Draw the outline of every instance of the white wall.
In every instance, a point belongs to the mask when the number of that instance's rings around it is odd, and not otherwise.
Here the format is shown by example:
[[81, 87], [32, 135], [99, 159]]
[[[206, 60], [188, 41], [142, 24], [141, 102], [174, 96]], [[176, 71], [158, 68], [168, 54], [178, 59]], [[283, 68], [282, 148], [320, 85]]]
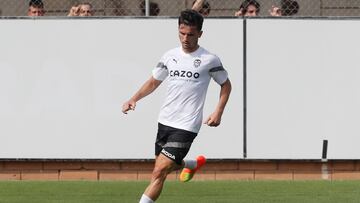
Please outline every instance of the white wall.
[[248, 65], [247, 69], [248, 87], [247, 107], [248, 113], [248, 158], [320, 159], [322, 154], [322, 142], [325, 138], [329, 141], [328, 152], [328, 159], [359, 159], [360, 127], [359, 123], [360, 107], [360, 85], [359, 52], [360, 20], [308, 20], [253, 19], [247, 21], [248, 29]]
[[[151, 71], [165, 51], [179, 45], [177, 34], [177, 19], [158, 19], [154, 20], [138, 19], [80, 19], [76, 20], [62, 19], [44, 19], [34, 20], [28, 19], [8, 20], [2, 19], [0, 23], [1, 30], [0, 37], [0, 158], [109, 158], [113, 159], [132, 158], [153, 158], [158, 114], [165, 90], [164, 85], [152, 95], [139, 102], [136, 111], [124, 116], [121, 112], [121, 105], [151, 76]], [[242, 99], [242, 53], [234, 53], [231, 44], [237, 44], [242, 51], [242, 21], [237, 19], [217, 20], [206, 20], [203, 37], [199, 43], [223, 59], [223, 65], [227, 68], [234, 85], [234, 93], [223, 118], [223, 125], [215, 130], [204, 125], [189, 155], [191, 157], [201, 153], [211, 158], [237, 158], [242, 156]], [[212, 84], [209, 91], [204, 118], [214, 109], [219, 93], [219, 87]]]
[[[0, 51], [0, 158], [107, 158], [112, 159], [135, 158], [153, 158], [158, 112], [164, 97], [165, 83], [152, 95], [139, 102], [136, 111], [123, 116], [120, 106], [150, 77], [151, 71], [165, 51], [178, 45], [177, 19], [123, 19], [38, 19], [1, 20]], [[320, 159], [322, 154], [322, 140], [329, 140], [328, 159], [358, 159], [360, 155], [359, 142], [360, 128], [358, 123], [360, 112], [360, 72], [358, 66], [359, 41], [360, 31], [359, 20], [279, 19], [247, 19], [247, 158], [252, 159]], [[212, 158], [243, 158], [243, 144], [243, 66], [243, 20], [235, 19], [206, 19], [200, 44], [220, 56], [233, 84], [233, 91], [220, 127], [214, 128], [203, 126], [188, 156], [193, 157], [200, 153]], [[219, 87], [211, 82], [204, 117], [208, 116], [214, 108], [219, 96]]]

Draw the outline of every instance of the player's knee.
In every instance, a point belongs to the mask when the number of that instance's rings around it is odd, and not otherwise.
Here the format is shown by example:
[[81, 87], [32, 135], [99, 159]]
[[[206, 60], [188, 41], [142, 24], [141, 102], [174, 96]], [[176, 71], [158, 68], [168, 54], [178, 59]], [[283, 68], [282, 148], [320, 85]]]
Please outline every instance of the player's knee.
[[161, 180], [165, 180], [167, 175], [168, 175], [169, 172], [167, 167], [155, 167], [152, 173], [152, 178], [155, 179]]

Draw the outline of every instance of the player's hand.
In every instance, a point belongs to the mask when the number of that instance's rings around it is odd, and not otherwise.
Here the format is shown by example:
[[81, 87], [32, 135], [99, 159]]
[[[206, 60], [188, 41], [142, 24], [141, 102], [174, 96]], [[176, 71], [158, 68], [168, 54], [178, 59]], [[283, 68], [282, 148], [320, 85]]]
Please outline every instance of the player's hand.
[[122, 107], [122, 111], [124, 114], [128, 114], [126, 113], [130, 110], [135, 110], [136, 104], [136, 102], [131, 100], [130, 100], [126, 102], [125, 102]]
[[205, 124], [211, 127], [216, 127], [220, 125], [221, 121], [221, 114], [216, 112], [212, 113], [205, 121], [204, 124]]

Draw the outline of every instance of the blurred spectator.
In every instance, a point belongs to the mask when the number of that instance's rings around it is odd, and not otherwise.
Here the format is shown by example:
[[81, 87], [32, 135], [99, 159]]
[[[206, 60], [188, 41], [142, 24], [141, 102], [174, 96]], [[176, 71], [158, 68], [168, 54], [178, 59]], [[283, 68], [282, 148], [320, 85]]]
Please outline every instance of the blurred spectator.
[[[160, 12], [160, 9], [158, 4], [153, 2], [150, 2], [149, 9], [149, 15], [152, 16], [158, 16]], [[146, 14], [146, 5], [145, 0], [141, 2], [139, 6], [143, 16], [147, 15]]]
[[289, 16], [297, 14], [299, 10], [299, 5], [297, 1], [293, 0], [281, 0], [281, 8], [274, 6], [272, 6], [272, 8], [270, 11], [270, 15], [273, 16]]
[[94, 14], [93, 7], [91, 3], [87, 2], [85, 3], [81, 3], [79, 6], [79, 16], [93, 16]]
[[195, 0], [194, 2], [193, 0], [192, 6], [192, 10], [195, 10], [199, 12], [202, 16], [206, 17], [210, 14], [211, 8], [210, 4], [207, 1], [203, 0]]
[[270, 15], [273, 16], [282, 16], [282, 10], [280, 8], [276, 6], [272, 6], [271, 10], [269, 10]]
[[29, 4], [28, 13], [27, 15], [30, 16], [44, 16], [45, 12], [44, 8], [44, 4], [43, 4], [42, 0], [30, 0]]
[[80, 12], [80, 9], [79, 4], [76, 4], [71, 7], [67, 16], [79, 16]]
[[235, 16], [258, 16], [258, 15], [260, 11], [260, 4], [255, 0], [245, 0], [240, 6], [239, 10], [235, 13]]
[[255, 0], [245, 0], [240, 6], [239, 10], [235, 13], [235, 16], [250, 16], [255, 17], [253, 16], [258, 16], [258, 15], [260, 11], [260, 4]]

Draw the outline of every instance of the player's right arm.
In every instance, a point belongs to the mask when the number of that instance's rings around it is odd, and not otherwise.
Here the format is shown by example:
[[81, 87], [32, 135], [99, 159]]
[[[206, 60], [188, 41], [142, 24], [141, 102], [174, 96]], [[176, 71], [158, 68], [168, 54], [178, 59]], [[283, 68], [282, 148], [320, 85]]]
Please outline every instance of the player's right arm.
[[129, 110], [134, 110], [136, 106], [136, 102], [150, 94], [163, 82], [160, 80], [156, 80], [152, 75], [142, 86], [128, 101], [123, 104], [122, 108], [122, 112], [126, 115]]

